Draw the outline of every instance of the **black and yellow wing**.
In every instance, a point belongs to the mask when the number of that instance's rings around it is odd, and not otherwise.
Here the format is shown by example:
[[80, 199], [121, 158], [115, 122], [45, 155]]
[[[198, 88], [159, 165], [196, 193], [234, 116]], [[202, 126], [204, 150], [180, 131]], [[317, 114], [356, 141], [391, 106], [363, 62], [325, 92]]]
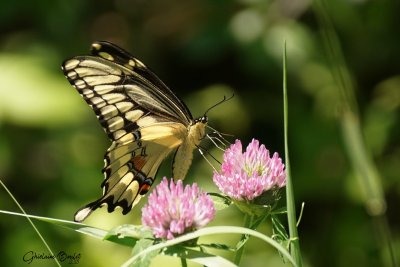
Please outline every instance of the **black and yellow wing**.
[[78, 56], [67, 60], [61, 65], [67, 79], [77, 90], [93, 110], [108, 136], [112, 142], [104, 157], [105, 165], [103, 171], [105, 178], [102, 184], [103, 196], [80, 209], [75, 215], [75, 221], [83, 221], [94, 210], [107, 203], [109, 213], [117, 207], [121, 207], [123, 214], [128, 213], [131, 209], [150, 188], [161, 163], [169, 154], [175, 151], [173, 167], [173, 177], [177, 179], [184, 179], [191, 162], [193, 151], [198, 145], [205, 134], [206, 117], [194, 120], [190, 112], [184, 103], [150, 70], [140, 61], [121, 48], [109, 42], [102, 41], [93, 43], [90, 56]]

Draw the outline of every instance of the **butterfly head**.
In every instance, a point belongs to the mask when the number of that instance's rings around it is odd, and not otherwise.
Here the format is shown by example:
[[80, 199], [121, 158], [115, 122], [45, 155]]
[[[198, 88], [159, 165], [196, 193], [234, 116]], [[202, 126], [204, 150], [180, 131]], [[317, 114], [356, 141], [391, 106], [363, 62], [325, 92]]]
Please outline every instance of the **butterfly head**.
[[205, 114], [204, 116], [194, 119], [193, 124], [193, 125], [198, 123], [207, 124], [208, 122], [208, 118]]
[[193, 146], [198, 146], [205, 135], [206, 127], [206, 126], [208, 122], [208, 118], [207, 116], [203, 116], [193, 120], [191, 125], [189, 126], [188, 131], [188, 135], [189, 141], [192, 145]]

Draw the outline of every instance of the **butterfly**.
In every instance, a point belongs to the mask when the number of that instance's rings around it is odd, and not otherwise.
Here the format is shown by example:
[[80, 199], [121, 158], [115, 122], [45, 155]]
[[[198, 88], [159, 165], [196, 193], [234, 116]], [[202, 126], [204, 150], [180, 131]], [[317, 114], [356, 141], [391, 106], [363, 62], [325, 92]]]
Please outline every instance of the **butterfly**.
[[201, 141], [206, 134], [206, 128], [208, 121], [207, 115], [194, 119], [186, 105], [148, 68], [140, 61], [118, 46], [106, 41], [93, 42], [91, 49], [91, 55], [78, 56], [65, 60], [62, 65], [62, 69], [70, 84], [74, 87], [93, 110], [112, 143], [105, 153], [103, 173], [104, 179], [101, 185], [103, 189], [103, 195], [95, 201], [88, 204], [77, 211], [74, 216], [75, 221], [80, 222], [84, 220], [96, 209], [106, 204], [109, 212], [113, 212], [117, 206], [122, 208], [122, 213], [127, 214], [150, 189], [160, 165], [167, 156], [173, 153], [172, 172], [174, 179], [184, 179], [192, 162], [194, 148], [198, 148]]

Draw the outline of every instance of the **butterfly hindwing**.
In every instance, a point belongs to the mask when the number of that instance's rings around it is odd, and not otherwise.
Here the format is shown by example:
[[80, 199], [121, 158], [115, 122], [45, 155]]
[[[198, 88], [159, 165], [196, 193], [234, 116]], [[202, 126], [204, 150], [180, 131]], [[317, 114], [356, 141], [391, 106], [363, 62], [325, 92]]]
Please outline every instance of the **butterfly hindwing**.
[[156, 174], [161, 163], [170, 153], [178, 148], [182, 143], [183, 139], [178, 137], [184, 135], [186, 131], [185, 126], [179, 123], [170, 123], [160, 122], [145, 126], [141, 129], [144, 133], [145, 137], [136, 141], [123, 144], [115, 141], [110, 147], [106, 153], [104, 159], [105, 164], [103, 171], [105, 178], [101, 186], [103, 187], [103, 196], [96, 201], [89, 204], [78, 211], [75, 216], [75, 221], [81, 221], [87, 217], [91, 212], [106, 203], [110, 213], [117, 207], [121, 207], [124, 214], [128, 213], [131, 209], [150, 188], [153, 183]]
[[107, 203], [109, 213], [117, 207], [121, 207], [125, 215], [150, 188], [161, 163], [169, 154], [175, 151], [173, 170], [173, 177], [183, 179], [191, 162], [193, 150], [203, 137], [206, 119], [201, 121], [193, 120], [192, 115], [185, 105], [163, 82], [141, 62], [124, 50], [113, 44], [102, 41], [93, 43], [90, 56], [78, 56], [67, 60], [63, 63], [62, 68], [67, 79], [77, 90], [88, 104], [92, 108], [112, 143], [104, 156], [105, 165], [103, 171], [105, 179], [102, 184], [103, 192], [102, 197], [80, 209], [75, 215], [75, 221], [82, 221], [94, 210]]

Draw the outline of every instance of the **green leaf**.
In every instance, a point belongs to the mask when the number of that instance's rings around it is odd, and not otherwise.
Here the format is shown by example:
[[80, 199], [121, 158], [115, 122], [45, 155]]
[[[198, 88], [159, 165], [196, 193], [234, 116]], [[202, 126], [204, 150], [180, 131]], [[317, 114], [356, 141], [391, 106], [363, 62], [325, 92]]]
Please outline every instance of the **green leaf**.
[[268, 214], [265, 214], [261, 216], [256, 217], [252, 223], [250, 225], [250, 229], [254, 229], [255, 230], [261, 223], [265, 221], [265, 220], [270, 214], [271, 213], [266, 213]]
[[296, 240], [292, 245], [290, 250], [291, 256], [295, 259], [296, 263], [299, 267], [302, 267], [302, 260], [299, 240], [298, 239], [298, 234], [296, 222], [296, 210], [294, 194], [294, 189], [292, 181], [289, 150], [288, 139], [288, 104], [287, 81], [287, 61], [286, 44], [285, 40], [283, 48], [283, 91], [284, 113], [284, 139], [285, 157], [286, 179], [286, 198], [287, 216], [289, 232], [291, 237]]
[[287, 208], [285, 207], [280, 207], [282, 208], [274, 209], [271, 213], [276, 215], [277, 214], [286, 214], [287, 212]]
[[271, 215], [272, 227], [274, 235], [275, 235], [279, 237], [278, 242], [280, 241], [284, 241], [289, 239], [289, 236], [284, 226], [280, 221], [278, 217], [274, 215]]
[[167, 248], [162, 253], [166, 255], [173, 256], [183, 258], [190, 261], [204, 265], [208, 267], [236, 267], [238, 266], [229, 261], [219, 256], [217, 256], [200, 251], [195, 250], [184, 247], [179, 245], [175, 245]]
[[[271, 215], [272, 228], [273, 232], [273, 239], [285, 247], [289, 250], [290, 243], [291, 241], [285, 227], [284, 226], [276, 215]], [[279, 254], [285, 262], [285, 258], [283, 257], [282, 253], [278, 251]]]
[[222, 210], [228, 207], [232, 204], [232, 200], [228, 197], [224, 195], [217, 193], [208, 193], [208, 194], [211, 198], [213, 200], [215, 209], [218, 210]]
[[[215, 226], [213, 227], [209, 227], [203, 228], [187, 234], [181, 236], [174, 239], [155, 244], [143, 250], [126, 261], [122, 266], [125, 267], [129, 266], [139, 258], [148, 253], [155, 251], [159, 251], [164, 248], [170, 247], [181, 243], [187, 241], [195, 239], [203, 236], [221, 234], [237, 234], [248, 235], [256, 237], [269, 244], [276, 248], [283, 256], [291, 262], [293, 266], [297, 266], [293, 259], [285, 248], [281, 245], [271, 238], [263, 234], [253, 230], [246, 228], [242, 227], [226, 226]], [[201, 258], [197, 262], [203, 262]]]
[[233, 203], [243, 212], [250, 215], [251, 216], [255, 215], [256, 216], [262, 216], [267, 215], [271, 212], [272, 208], [270, 205], [260, 205], [248, 202], [236, 200], [233, 200]]
[[77, 232], [85, 234], [98, 239], [103, 239], [107, 235], [107, 231], [97, 228], [89, 226], [84, 224], [71, 221], [57, 219], [46, 217], [32, 215], [19, 213], [0, 210], [0, 213], [18, 216], [35, 219], [46, 222], [61, 226], [66, 228], [71, 229]]
[[[144, 254], [143, 255], [143, 256], [136, 258], [138, 259], [129, 266], [131, 267], [146, 267], [150, 265], [152, 259], [158, 255], [160, 250], [155, 250], [148, 253]], [[132, 255], [136, 255], [140, 253], [142, 251], [153, 245], [154, 241], [155, 240], [144, 238], [139, 240], [138, 240], [132, 251]]]
[[107, 240], [116, 243], [131, 247], [134, 247], [139, 240], [143, 238], [153, 238], [152, 232], [149, 228], [141, 226], [132, 225], [126, 224], [124, 224], [116, 227], [110, 230], [104, 238], [104, 240]]
[[236, 250], [237, 251], [243, 247], [249, 239], [250, 236], [248, 235], [242, 235], [241, 239], [240, 240], [236, 245], [235, 251]]
[[237, 249], [230, 246], [224, 244], [216, 243], [210, 243], [208, 244], [198, 244], [199, 247], [203, 247], [217, 249], [229, 251], [233, 252]]

